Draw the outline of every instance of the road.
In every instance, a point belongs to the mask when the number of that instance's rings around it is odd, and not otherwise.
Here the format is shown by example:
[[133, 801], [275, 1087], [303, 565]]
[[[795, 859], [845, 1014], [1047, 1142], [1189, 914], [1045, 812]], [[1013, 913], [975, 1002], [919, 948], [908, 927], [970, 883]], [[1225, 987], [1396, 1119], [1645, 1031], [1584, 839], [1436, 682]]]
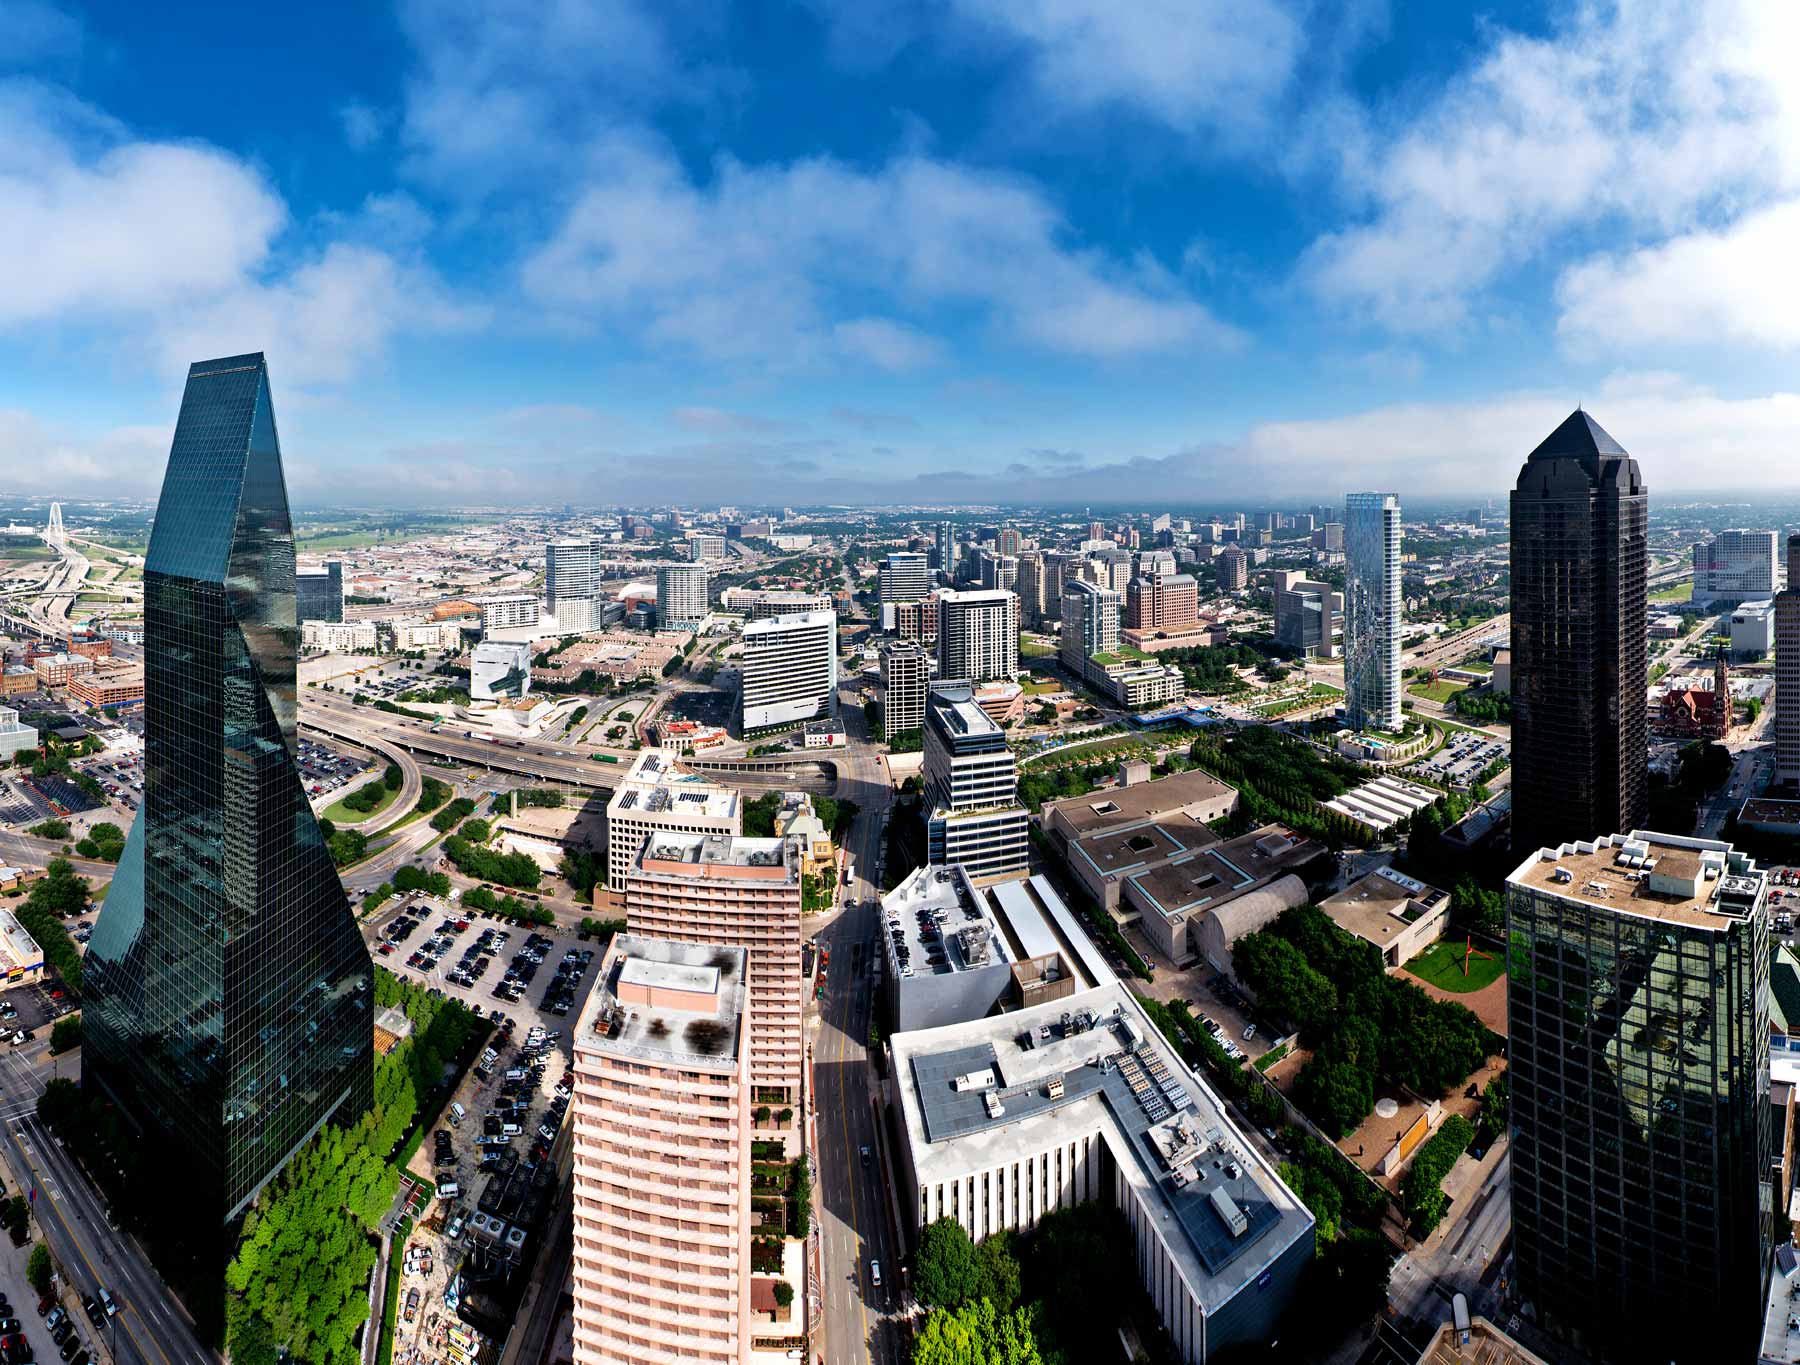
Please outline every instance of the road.
[[1447, 1318], [1452, 1295], [1459, 1290], [1468, 1296], [1472, 1312], [1496, 1321], [1504, 1321], [1500, 1275], [1502, 1252], [1510, 1237], [1510, 1150], [1501, 1153], [1492, 1171], [1462, 1209], [1442, 1242], [1430, 1252], [1416, 1250], [1397, 1261], [1390, 1280], [1389, 1301], [1398, 1316], [1436, 1322]]
[[[875, 1362], [900, 1365], [908, 1358], [904, 1314], [895, 1312], [903, 1300], [899, 1278], [900, 1246], [887, 1193], [893, 1172], [885, 1144], [878, 1139], [866, 1044], [873, 1000], [866, 981], [878, 923], [878, 864], [891, 793], [882, 765], [868, 744], [859, 707], [844, 707], [852, 747], [840, 753], [840, 797], [855, 801], [861, 810], [845, 841], [856, 874], [846, 892], [851, 905], [818, 934], [832, 952], [827, 987], [812, 1045], [817, 1218], [822, 1254], [818, 1287], [822, 1302], [824, 1331], [814, 1348], [829, 1365]], [[883, 1288], [876, 1290], [869, 1279], [872, 1260], [883, 1265]], [[860, 974], [851, 971], [861, 944]], [[860, 1156], [864, 1146], [871, 1152], [867, 1167]]]
[[1464, 630], [1429, 640], [1402, 656], [1403, 667], [1441, 668], [1453, 665], [1470, 655], [1480, 643], [1491, 638], [1510, 639], [1510, 612], [1504, 612]]
[[22, 1179], [28, 1176], [37, 1192], [31, 1210], [55, 1259], [79, 1295], [91, 1294], [104, 1283], [120, 1309], [108, 1323], [103, 1338], [118, 1365], [215, 1365], [218, 1358], [200, 1344], [179, 1304], [153, 1269], [135, 1239], [108, 1226], [103, 1209], [88, 1182], [75, 1163], [35, 1117], [35, 1102], [55, 1068], [45, 1060], [41, 1043], [0, 1056], [0, 1095], [4, 1104], [4, 1143], [7, 1160]]
[[[383, 739], [368, 735], [360, 742], [368, 749], [398, 767], [402, 774], [402, 785], [394, 799], [379, 812], [354, 820], [337, 821], [338, 828], [353, 829], [376, 827], [409, 810], [416, 804], [421, 788], [421, 776], [417, 763], [409, 752]], [[312, 800], [315, 814], [342, 799], [355, 787], [324, 793]], [[308, 722], [302, 720], [300, 729], [312, 729]], [[383, 781], [383, 775], [378, 773], [370, 781]]]
[[[25, 834], [0, 831], [0, 864], [32, 869], [43, 868], [51, 858], [64, 856], [61, 851], [65, 841], [50, 841]], [[80, 875], [103, 882], [109, 881], [117, 869], [114, 864], [69, 855], [68, 860]]]

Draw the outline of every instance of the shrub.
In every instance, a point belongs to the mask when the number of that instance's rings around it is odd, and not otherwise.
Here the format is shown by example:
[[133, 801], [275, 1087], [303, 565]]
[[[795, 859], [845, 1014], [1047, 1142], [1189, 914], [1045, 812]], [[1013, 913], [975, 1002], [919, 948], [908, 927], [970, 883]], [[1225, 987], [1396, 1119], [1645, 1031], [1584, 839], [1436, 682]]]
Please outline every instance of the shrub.
[[34, 1289], [41, 1295], [47, 1295], [51, 1290], [52, 1267], [50, 1255], [45, 1244], [40, 1241], [34, 1245], [27, 1262], [26, 1272], [27, 1278]]
[[1402, 1184], [1401, 1205], [1411, 1221], [1413, 1236], [1423, 1239], [1435, 1229], [1448, 1206], [1441, 1182], [1474, 1138], [1475, 1128], [1462, 1116], [1453, 1114], [1444, 1120], [1437, 1131], [1418, 1152]]
[[56, 1021], [52, 1028], [49, 1045], [52, 1054], [60, 1054], [81, 1046], [83, 1035], [82, 1018], [78, 1015], [70, 1015]]

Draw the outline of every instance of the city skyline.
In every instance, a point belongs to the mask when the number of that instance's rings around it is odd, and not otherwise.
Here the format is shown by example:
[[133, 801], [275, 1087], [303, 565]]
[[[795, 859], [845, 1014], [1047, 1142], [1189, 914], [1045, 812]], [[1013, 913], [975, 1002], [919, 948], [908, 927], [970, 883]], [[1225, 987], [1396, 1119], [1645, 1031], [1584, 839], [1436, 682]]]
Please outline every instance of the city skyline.
[[[1132, 482], [1171, 481], [1183, 492], [1300, 491], [1323, 479], [1421, 494], [1502, 486], [1514, 452], [1580, 399], [1680, 487], [1717, 476], [1683, 452], [1773, 464], [1800, 423], [1786, 364], [1795, 339], [1774, 296], [1799, 163], [1781, 64], [1793, 16], [1748, 0], [1650, 25], [1613, 10], [1364, 11], [1329, 24], [1281, 0], [1255, 0], [1223, 42], [1206, 12], [1062, 2], [1034, 18], [978, 3], [802, 4], [702, 17], [633, 0], [570, 4], [532, 15], [336, 5], [320, 36], [280, 39], [296, 92], [277, 107], [250, 73], [269, 32], [21, 0], [3, 30], [4, 226], [45, 249], [21, 254], [0, 315], [0, 461], [40, 492], [105, 477], [113, 490], [149, 492], [166, 438], [171, 359], [268, 347], [291, 389], [289, 447], [310, 457], [295, 494], [434, 505], [529, 502], [533, 482], [588, 502], [625, 478], [654, 498], [743, 497], [778, 473], [801, 474], [832, 500], [906, 501], [928, 492], [1010, 501], [1026, 481], [1060, 502], [1109, 501]], [[60, 359], [77, 352], [109, 368], [104, 392], [74, 382]], [[124, 238], [70, 227], [99, 219], [172, 225]], [[204, 59], [207, 80], [136, 83], [132, 70], [184, 71]], [[1584, 167], [1580, 196], [1539, 173], [1547, 160]]]

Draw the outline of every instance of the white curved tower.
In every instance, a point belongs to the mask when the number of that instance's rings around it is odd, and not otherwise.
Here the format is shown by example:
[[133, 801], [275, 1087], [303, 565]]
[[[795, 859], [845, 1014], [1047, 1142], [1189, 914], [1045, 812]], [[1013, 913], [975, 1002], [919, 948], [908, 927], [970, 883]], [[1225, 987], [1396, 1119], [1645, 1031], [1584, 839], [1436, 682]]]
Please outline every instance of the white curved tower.
[[53, 502], [50, 507], [49, 520], [45, 533], [45, 537], [50, 543], [58, 545], [65, 543], [66, 537], [60, 502]]

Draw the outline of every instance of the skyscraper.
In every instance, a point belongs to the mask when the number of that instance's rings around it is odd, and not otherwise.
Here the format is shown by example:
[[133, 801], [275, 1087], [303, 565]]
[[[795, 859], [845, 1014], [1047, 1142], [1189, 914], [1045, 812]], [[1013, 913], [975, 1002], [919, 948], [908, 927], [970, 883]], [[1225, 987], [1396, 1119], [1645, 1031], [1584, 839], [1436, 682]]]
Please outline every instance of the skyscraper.
[[662, 564], [657, 570], [657, 621], [660, 628], [679, 630], [697, 630], [708, 614], [708, 572], [704, 564], [691, 562]]
[[573, 1151], [573, 1334], [575, 1358], [587, 1365], [642, 1365], [646, 1362], [746, 1365], [751, 1350], [751, 1083], [748, 1066], [754, 1033], [745, 1005], [748, 964], [744, 950], [618, 934], [600, 963], [598, 979], [572, 1035], [574, 1087], [570, 1113]]
[[1772, 530], [1723, 529], [1714, 540], [1693, 546], [1693, 576], [1690, 597], [1693, 602], [1727, 605], [1770, 599], [1778, 589], [1780, 564], [1777, 533]]
[[837, 621], [832, 612], [811, 612], [751, 622], [744, 629], [739, 708], [742, 731], [747, 735], [767, 730], [796, 727], [807, 721], [837, 715]]
[[1507, 882], [1508, 998], [1513, 1227], [1518, 1294], [1538, 1308], [1540, 1321], [1606, 1360], [1704, 1362], [1755, 1359], [1771, 1264], [1772, 1156], [1769, 1104], [1769, 942], [1765, 876], [1747, 856], [1718, 841], [1638, 832], [1529, 850]]
[[1120, 595], [1111, 589], [1083, 581], [1066, 584], [1062, 599], [1062, 628], [1060, 652], [1063, 666], [1078, 678], [1086, 679], [1088, 660], [1097, 655], [1107, 655], [1118, 648], [1120, 623]]
[[1511, 496], [1511, 564], [1513, 696], [1513, 814], [1515, 847], [1532, 847], [1563, 838], [1590, 838], [1643, 825], [1647, 809], [1647, 494], [1637, 463], [1586, 412], [1576, 411], [1530, 454]]
[[922, 600], [931, 589], [931, 575], [926, 554], [918, 552], [896, 551], [886, 556], [878, 572], [878, 590], [883, 630], [894, 629], [895, 609], [899, 604]]
[[315, 621], [338, 623], [343, 622], [343, 602], [344, 594], [341, 561], [332, 560], [325, 563], [319, 571], [299, 572], [296, 577], [296, 618], [298, 622]]
[[891, 741], [896, 735], [923, 727], [925, 698], [930, 678], [930, 660], [922, 645], [914, 640], [887, 641], [881, 648], [882, 705], [883, 733], [879, 738]]
[[84, 1084], [100, 1086], [143, 1131], [159, 1165], [158, 1185], [178, 1192], [197, 1229], [224, 1229], [323, 1123], [358, 1119], [372, 1100], [372, 964], [295, 765], [296, 555], [264, 357], [254, 354], [198, 363], [190, 368], [145, 565], [145, 794], [85, 960]]
[[546, 545], [545, 591], [548, 611], [555, 619], [560, 630], [573, 633], [597, 629], [600, 625], [599, 582], [600, 544], [592, 539], [552, 542]]
[[1401, 662], [1402, 603], [1400, 558], [1401, 510], [1395, 494], [1358, 493], [1347, 495], [1345, 517], [1346, 589], [1344, 598], [1345, 718], [1350, 729], [1396, 731], [1402, 729]]
[[933, 684], [927, 696], [923, 768], [927, 808], [928, 859], [933, 864], [961, 863], [973, 880], [1019, 876], [1028, 870], [1029, 814], [1017, 801], [1018, 770], [1004, 731], [975, 702], [972, 688], [965, 682]]
[[946, 680], [965, 679], [972, 681], [1011, 680], [1018, 675], [1019, 620], [1017, 595], [1007, 590], [973, 590], [969, 591], [942, 591], [938, 596], [939, 677]]
[[957, 550], [956, 529], [953, 523], [943, 522], [936, 525], [935, 533], [934, 567], [949, 580], [954, 581], [958, 555]]
[[1775, 733], [1775, 781], [1784, 785], [1800, 784], [1800, 534], [1790, 534], [1787, 539], [1787, 587], [1775, 598], [1775, 666], [1776, 676], [1774, 729]]
[[749, 1076], [760, 1092], [779, 1092], [784, 1103], [799, 1103], [803, 1069], [802, 889], [800, 840], [658, 831], [646, 838], [625, 879], [624, 896], [628, 926], [633, 933], [745, 948], [749, 954], [749, 1013], [753, 1028]]

